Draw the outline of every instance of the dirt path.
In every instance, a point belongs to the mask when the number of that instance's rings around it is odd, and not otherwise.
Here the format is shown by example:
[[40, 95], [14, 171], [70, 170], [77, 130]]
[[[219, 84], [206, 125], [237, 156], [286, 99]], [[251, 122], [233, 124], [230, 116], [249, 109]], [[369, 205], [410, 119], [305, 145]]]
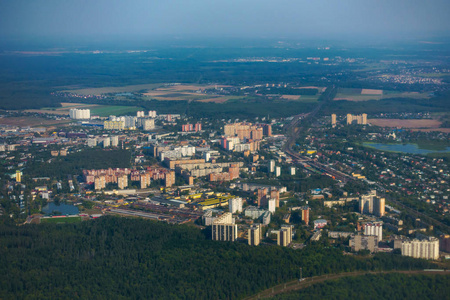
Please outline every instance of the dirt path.
[[450, 271], [426, 271], [422, 270], [408, 271], [400, 271], [396, 270], [394, 271], [363, 271], [333, 274], [324, 275], [305, 278], [300, 282], [297, 280], [290, 281], [286, 283], [278, 285], [263, 291], [255, 295], [245, 298], [249, 300], [252, 299], [269, 298], [279, 294], [290, 292], [303, 289], [315, 284], [323, 282], [329, 280], [333, 280], [345, 277], [360, 276], [368, 274], [385, 274], [389, 273], [412, 274], [425, 274], [429, 275], [433, 274], [442, 275], [450, 275]]

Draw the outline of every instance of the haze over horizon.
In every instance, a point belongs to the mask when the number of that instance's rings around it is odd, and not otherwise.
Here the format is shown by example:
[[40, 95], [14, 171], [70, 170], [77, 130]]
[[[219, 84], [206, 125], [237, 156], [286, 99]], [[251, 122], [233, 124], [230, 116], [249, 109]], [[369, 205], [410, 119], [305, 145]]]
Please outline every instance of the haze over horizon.
[[344, 0], [340, 1], [318, 0], [313, 2], [285, 0], [278, 1], [234, 0], [222, 1], [195, 0], [151, 1], [140, 0], [122, 1], [100, 0], [93, 1], [83, 0], [41, 0], [31, 1], [18, 0], [0, 2], [0, 40], [29, 40], [43, 38], [65, 39], [94, 38], [122, 39], [164, 37], [177, 39], [214, 37], [221, 38], [310, 38], [319, 39], [342, 38], [348, 39], [367, 38], [433, 38], [439, 36], [447, 36], [450, 29], [450, 3], [445, 0], [415, 1], [409, 0], [389, 1], [385, 0], [373, 1]]

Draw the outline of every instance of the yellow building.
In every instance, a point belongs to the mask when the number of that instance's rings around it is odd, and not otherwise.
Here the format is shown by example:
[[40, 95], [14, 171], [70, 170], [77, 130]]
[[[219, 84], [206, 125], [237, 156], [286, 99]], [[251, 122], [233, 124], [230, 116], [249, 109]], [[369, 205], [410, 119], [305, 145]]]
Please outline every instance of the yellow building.
[[123, 121], [104, 121], [104, 129], [107, 130], [124, 130], [125, 126], [125, 122]]
[[21, 171], [17, 170], [16, 173], [16, 182], [21, 182], [21, 175], [22, 175]]

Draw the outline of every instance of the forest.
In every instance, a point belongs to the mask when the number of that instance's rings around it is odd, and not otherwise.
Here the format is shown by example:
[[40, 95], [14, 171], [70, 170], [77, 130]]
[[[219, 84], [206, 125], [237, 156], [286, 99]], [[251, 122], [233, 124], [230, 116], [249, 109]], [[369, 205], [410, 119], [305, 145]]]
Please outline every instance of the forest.
[[395, 274], [387, 274], [377, 275], [369, 274], [363, 276], [353, 277], [349, 277], [317, 284], [299, 291], [281, 295], [274, 297], [278, 300], [311, 299], [372, 299], [376, 300], [381, 299], [448, 299], [450, 292], [450, 275], [417, 275]]
[[251, 295], [275, 285], [298, 277], [299, 267], [303, 268], [303, 277], [358, 270], [421, 269], [437, 267], [432, 263], [391, 254], [378, 254], [371, 258], [344, 256], [341, 251], [332, 247], [320, 245], [311, 245], [301, 251], [267, 245], [252, 247], [240, 242], [219, 242], [207, 240], [207, 234], [192, 226], [184, 225], [178, 226], [141, 219], [130, 219], [106, 216], [100, 219], [65, 225], [46, 224], [17, 226], [9, 225], [6, 218], [0, 218], [0, 299], [45, 299], [91, 299], [95, 298], [110, 299], [148, 298], [159, 299], [236, 299]]

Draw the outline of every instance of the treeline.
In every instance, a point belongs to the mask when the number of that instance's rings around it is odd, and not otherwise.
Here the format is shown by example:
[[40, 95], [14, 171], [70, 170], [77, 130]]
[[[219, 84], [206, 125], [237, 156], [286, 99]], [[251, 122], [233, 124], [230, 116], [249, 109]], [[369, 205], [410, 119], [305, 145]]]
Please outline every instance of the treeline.
[[446, 112], [450, 111], [450, 94], [445, 94], [429, 99], [392, 98], [388, 99], [364, 101], [348, 101], [344, 100], [334, 101], [323, 107], [321, 113], [325, 115], [329, 115], [333, 113], [340, 115], [344, 115], [348, 113], [358, 114], [359, 113], [375, 114], [388, 112], [393, 113], [402, 113], [406, 112], [410, 113], [429, 112]]
[[63, 179], [67, 178], [67, 175], [80, 175], [83, 169], [94, 169], [117, 168], [129, 168], [131, 165], [131, 155], [130, 151], [121, 149], [115, 150], [94, 149], [86, 149], [79, 152], [72, 153], [66, 156], [60, 156], [52, 158], [50, 164], [47, 160], [35, 161], [29, 163], [24, 173], [29, 177], [47, 177], [59, 179]]
[[355, 277], [349, 277], [317, 284], [296, 292], [276, 296], [275, 299], [281, 300], [314, 299], [375, 299], [373, 300], [384, 299], [448, 299], [450, 294], [450, 275], [416, 275], [394, 274], [367, 275]]
[[347, 271], [362, 270], [433, 268], [433, 264], [426, 261], [387, 254], [380, 254], [370, 259], [356, 259], [350, 256], [345, 256], [337, 249], [315, 245], [309, 246], [301, 251], [273, 246], [251, 247], [243, 243], [218, 242], [207, 240], [200, 230], [194, 227], [171, 225], [140, 219], [130, 219], [115, 217], [104, 217], [97, 220], [75, 224], [57, 225], [48, 224], [15, 226], [0, 223], [0, 299], [44, 298], [65, 299], [85, 299], [102, 298], [127, 299], [132, 298], [151, 299], [235, 299], [250, 295], [275, 285], [298, 277], [299, 267], [303, 267], [303, 273], [306, 277]]

